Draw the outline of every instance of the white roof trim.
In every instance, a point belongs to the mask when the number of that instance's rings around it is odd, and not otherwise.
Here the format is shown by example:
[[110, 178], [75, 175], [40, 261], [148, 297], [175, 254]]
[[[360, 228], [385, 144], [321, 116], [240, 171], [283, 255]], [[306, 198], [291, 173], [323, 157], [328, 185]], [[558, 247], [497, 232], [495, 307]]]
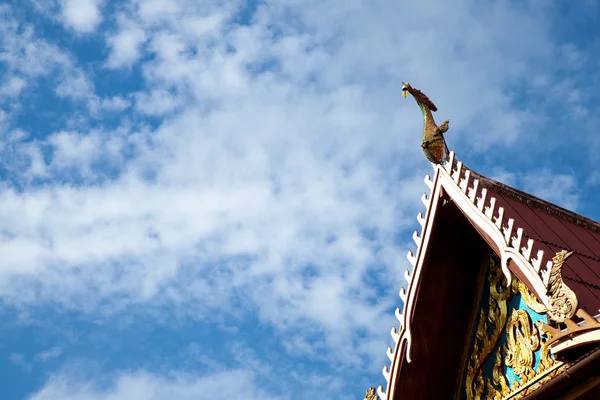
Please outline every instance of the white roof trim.
[[401, 355], [406, 346], [406, 362], [411, 362], [411, 321], [414, 313], [417, 289], [420, 283], [424, 257], [429, 241], [432, 225], [442, 193], [447, 193], [461, 211], [482, 234], [490, 246], [498, 250], [502, 269], [510, 285], [512, 277], [511, 270], [523, 278], [524, 282], [542, 303], [548, 306], [548, 298], [546, 294], [552, 262], [547, 260], [543, 269], [544, 252], [539, 250], [534, 258], [531, 255], [534, 244], [534, 239], [527, 240], [526, 246], [522, 247], [523, 229], [514, 226], [514, 219], [508, 218], [507, 225], [503, 225], [504, 210], [501, 206], [496, 209], [496, 198], [490, 198], [490, 207], [485, 207], [487, 190], [482, 188], [481, 197], [476, 197], [479, 181], [471, 176], [471, 171], [464, 167], [460, 161], [454, 161], [455, 152], [450, 152], [450, 157], [445, 166], [435, 165], [433, 180], [427, 175], [424, 181], [430, 189], [430, 197], [425, 192], [421, 198], [426, 208], [425, 217], [420, 212], [416, 218], [422, 227], [421, 235], [416, 231], [412, 234], [417, 247], [416, 255], [409, 251], [407, 257], [413, 267], [412, 273], [407, 269], [405, 273], [408, 289], [401, 288], [399, 295], [404, 304], [404, 313], [397, 308], [395, 314], [400, 323], [399, 330], [392, 326], [391, 335], [395, 343], [394, 349], [388, 348], [387, 354], [391, 362], [391, 368], [385, 365], [382, 372], [387, 383], [386, 391], [381, 384], [378, 388], [378, 395], [383, 400], [390, 400], [394, 397], [396, 377], [402, 362]]

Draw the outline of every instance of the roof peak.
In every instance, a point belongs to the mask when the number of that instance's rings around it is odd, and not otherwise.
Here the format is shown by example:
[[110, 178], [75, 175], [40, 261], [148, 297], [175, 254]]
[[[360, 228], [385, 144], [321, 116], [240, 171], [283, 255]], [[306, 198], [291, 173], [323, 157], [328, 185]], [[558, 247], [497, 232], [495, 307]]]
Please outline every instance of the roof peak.
[[[402, 287], [399, 294], [403, 304], [402, 308], [397, 308], [395, 313], [400, 324], [398, 330], [395, 325], [390, 332], [395, 346], [388, 348], [387, 355], [391, 362], [390, 367], [386, 364], [382, 371], [388, 387], [378, 386], [378, 394], [382, 399], [390, 400], [396, 397], [396, 385], [402, 364], [412, 362], [412, 323], [417, 304], [417, 295], [422, 282], [430, 239], [435, 225], [434, 221], [442, 211], [447, 199], [451, 200], [457, 208], [475, 228], [491, 250], [500, 258], [500, 266], [509, 285], [514, 277], [518, 278], [547, 309], [552, 309], [549, 287], [552, 274], [556, 269], [553, 261], [559, 251], [574, 251], [583, 246], [593, 246], [595, 250], [600, 242], [600, 223], [472, 171], [455, 158], [455, 153], [451, 150], [447, 163], [434, 165], [434, 177], [426, 176], [425, 182], [430, 191], [422, 195], [422, 201], [425, 206], [425, 213], [419, 213], [417, 219], [423, 230], [413, 232], [413, 239], [417, 247], [416, 253], [409, 251], [407, 257], [413, 268], [405, 271], [406, 287]], [[589, 230], [591, 234], [581, 246], [575, 246], [581, 231], [573, 232], [567, 223]], [[558, 240], [556, 246], [547, 246], [543, 240], [547, 234]], [[580, 257], [573, 257], [567, 267], [579, 267]], [[562, 238], [562, 232], [555, 231], [560, 224], [564, 227], [569, 238]], [[595, 300], [586, 299], [586, 304], [596, 305]], [[538, 224], [545, 229], [537, 229]], [[553, 218], [558, 224], [552, 223]]]

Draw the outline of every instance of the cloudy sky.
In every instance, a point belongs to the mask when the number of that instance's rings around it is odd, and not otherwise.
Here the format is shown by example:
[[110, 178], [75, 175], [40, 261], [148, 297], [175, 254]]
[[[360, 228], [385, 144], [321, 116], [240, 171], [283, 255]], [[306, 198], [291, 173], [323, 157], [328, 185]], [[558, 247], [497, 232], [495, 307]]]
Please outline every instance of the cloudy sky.
[[422, 179], [432, 169], [420, 151], [421, 116], [413, 100], [399, 96], [403, 79], [424, 91], [438, 106], [437, 120], [451, 119], [448, 144], [470, 168], [599, 220], [600, 214], [598, 79], [600, 42], [597, 33], [599, 11], [596, 1], [288, 0], [5, 0], [0, 3], [0, 395], [2, 399], [60, 400], [199, 399], [359, 399], [369, 387], [384, 383], [381, 373], [403, 277], [424, 186]]

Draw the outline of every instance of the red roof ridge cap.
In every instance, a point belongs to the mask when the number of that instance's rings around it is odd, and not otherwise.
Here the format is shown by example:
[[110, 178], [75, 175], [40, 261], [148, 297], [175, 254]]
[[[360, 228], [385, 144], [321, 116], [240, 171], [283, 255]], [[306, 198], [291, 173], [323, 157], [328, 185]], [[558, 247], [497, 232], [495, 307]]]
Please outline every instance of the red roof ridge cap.
[[505, 196], [556, 217], [575, 224], [599, 234], [600, 234], [600, 222], [594, 220], [574, 212], [515, 188], [498, 181], [492, 179], [471, 170], [471, 174], [479, 179], [481, 185], [486, 188], [491, 189], [500, 195]]

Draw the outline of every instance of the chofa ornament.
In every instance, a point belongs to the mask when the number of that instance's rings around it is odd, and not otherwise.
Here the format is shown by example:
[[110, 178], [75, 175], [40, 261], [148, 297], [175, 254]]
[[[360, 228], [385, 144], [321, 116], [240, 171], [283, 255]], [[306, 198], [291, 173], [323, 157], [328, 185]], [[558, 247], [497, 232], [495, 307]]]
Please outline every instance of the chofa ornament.
[[449, 120], [444, 121], [438, 126], [435, 122], [432, 113], [438, 110], [435, 104], [423, 93], [419, 90], [413, 87], [408, 83], [404, 83], [402, 87], [402, 94], [406, 99], [408, 92], [413, 96], [421, 110], [423, 118], [423, 133], [421, 146], [425, 155], [429, 161], [435, 164], [440, 164], [444, 165], [449, 157], [449, 152], [445, 141], [444, 134], [449, 128]]
[[549, 308], [547, 312], [550, 319], [560, 323], [565, 321], [565, 319], [573, 317], [577, 311], [578, 301], [575, 294], [564, 282], [562, 278], [562, 268], [565, 261], [573, 252], [568, 252], [564, 250], [555, 255], [552, 260], [553, 266], [550, 274], [548, 291], [550, 295]]
[[578, 305], [578, 300], [576, 295], [564, 282], [562, 276], [562, 271], [563, 265], [567, 259], [573, 252], [562, 250], [555, 255], [552, 259], [552, 265], [549, 277], [548, 289], [549, 307], [544, 306], [529, 290], [523, 283], [517, 281], [518, 289], [523, 295], [524, 302], [533, 310], [538, 313], [546, 313], [549, 319], [556, 322], [561, 323], [575, 315]]

